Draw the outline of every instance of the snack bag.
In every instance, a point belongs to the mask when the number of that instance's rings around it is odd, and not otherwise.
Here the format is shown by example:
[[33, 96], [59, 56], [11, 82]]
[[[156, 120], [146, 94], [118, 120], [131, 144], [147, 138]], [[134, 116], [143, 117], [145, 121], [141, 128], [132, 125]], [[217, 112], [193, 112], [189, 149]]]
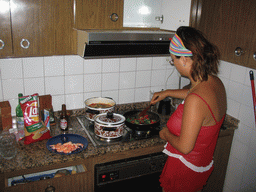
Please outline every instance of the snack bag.
[[38, 98], [38, 94], [32, 94], [34, 95], [24, 96], [20, 98], [20, 104], [23, 112], [25, 129], [25, 137], [24, 144], [28, 144], [47, 139], [51, 138], [49, 129], [43, 124], [39, 117]]

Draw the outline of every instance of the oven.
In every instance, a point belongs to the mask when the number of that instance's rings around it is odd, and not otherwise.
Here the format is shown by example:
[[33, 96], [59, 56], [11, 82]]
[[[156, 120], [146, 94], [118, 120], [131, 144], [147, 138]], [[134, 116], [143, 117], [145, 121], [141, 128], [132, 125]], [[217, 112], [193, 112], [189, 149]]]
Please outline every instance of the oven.
[[162, 171], [165, 163], [167, 159], [167, 155], [166, 155], [161, 152], [160, 153], [156, 153], [148, 155], [132, 158], [126, 159], [105, 163], [95, 165], [94, 192], [101, 192], [109, 190], [112, 192], [119, 192], [123, 190], [132, 191], [152, 191], [157, 192], [157, 191], [161, 192], [162, 188], [160, 187], [159, 178]]

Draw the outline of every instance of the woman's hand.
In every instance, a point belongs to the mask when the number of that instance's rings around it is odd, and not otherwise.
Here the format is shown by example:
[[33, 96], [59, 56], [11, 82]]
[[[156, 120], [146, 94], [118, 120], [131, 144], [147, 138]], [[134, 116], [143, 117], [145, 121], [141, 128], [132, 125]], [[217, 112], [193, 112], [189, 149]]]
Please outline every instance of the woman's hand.
[[166, 141], [167, 141], [166, 136], [166, 135], [169, 131], [167, 127], [163, 127], [163, 128], [159, 133], [160, 138]]
[[177, 89], [175, 90], [169, 89], [159, 92], [156, 92], [154, 93], [152, 98], [150, 102], [151, 105], [155, 105], [158, 102], [166, 98], [167, 97], [177, 98], [181, 99], [185, 99], [187, 95], [188, 91], [188, 89]]
[[156, 92], [154, 93], [152, 98], [150, 102], [151, 105], [154, 105], [158, 102], [166, 98], [166, 94], [165, 91], [160, 91], [162, 92]]

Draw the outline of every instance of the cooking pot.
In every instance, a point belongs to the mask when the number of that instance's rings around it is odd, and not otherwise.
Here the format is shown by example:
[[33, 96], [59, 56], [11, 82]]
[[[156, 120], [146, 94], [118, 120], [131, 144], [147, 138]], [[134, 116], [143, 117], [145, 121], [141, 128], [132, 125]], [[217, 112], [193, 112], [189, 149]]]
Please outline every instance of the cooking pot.
[[106, 113], [103, 113], [96, 116], [94, 120], [94, 133], [98, 136], [100, 137], [109, 139], [110, 138], [117, 138], [122, 136], [124, 132], [125, 121], [125, 117], [123, 115], [117, 114], [110, 112]]
[[141, 131], [150, 131], [150, 130], [160, 126], [160, 119], [159, 115], [153, 112], [147, 111], [145, 115], [149, 115], [148, 116], [150, 120], [154, 120], [157, 122], [150, 124], [138, 124], [127, 121], [128, 117], [130, 119], [134, 117], [137, 118], [138, 118], [141, 111], [142, 110], [132, 110], [134, 111], [129, 111], [125, 113], [124, 112], [125, 122], [126, 126], [134, 130]]
[[[85, 110], [86, 108], [85, 114], [86, 118], [92, 121], [94, 121], [94, 119], [96, 116], [96, 115], [109, 112], [113, 112], [116, 104], [114, 100], [110, 98], [104, 97], [92, 97], [94, 98], [90, 98], [86, 100], [85, 101]], [[105, 104], [109, 105], [108, 107], [102, 106], [104, 107], [100, 107], [101, 104]], [[94, 104], [98, 104], [98, 106], [96, 107], [91, 106]]]

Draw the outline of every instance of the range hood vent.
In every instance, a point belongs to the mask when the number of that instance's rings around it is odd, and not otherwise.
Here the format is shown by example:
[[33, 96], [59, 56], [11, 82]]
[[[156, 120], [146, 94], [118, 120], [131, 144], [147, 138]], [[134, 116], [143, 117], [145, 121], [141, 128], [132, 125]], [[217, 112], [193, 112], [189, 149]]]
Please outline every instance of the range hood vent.
[[169, 48], [170, 40], [175, 34], [171, 32], [155, 31], [89, 31], [77, 30], [78, 42], [78, 55], [85, 58], [98, 57], [106, 57], [129, 56], [136, 56], [169, 55]]

